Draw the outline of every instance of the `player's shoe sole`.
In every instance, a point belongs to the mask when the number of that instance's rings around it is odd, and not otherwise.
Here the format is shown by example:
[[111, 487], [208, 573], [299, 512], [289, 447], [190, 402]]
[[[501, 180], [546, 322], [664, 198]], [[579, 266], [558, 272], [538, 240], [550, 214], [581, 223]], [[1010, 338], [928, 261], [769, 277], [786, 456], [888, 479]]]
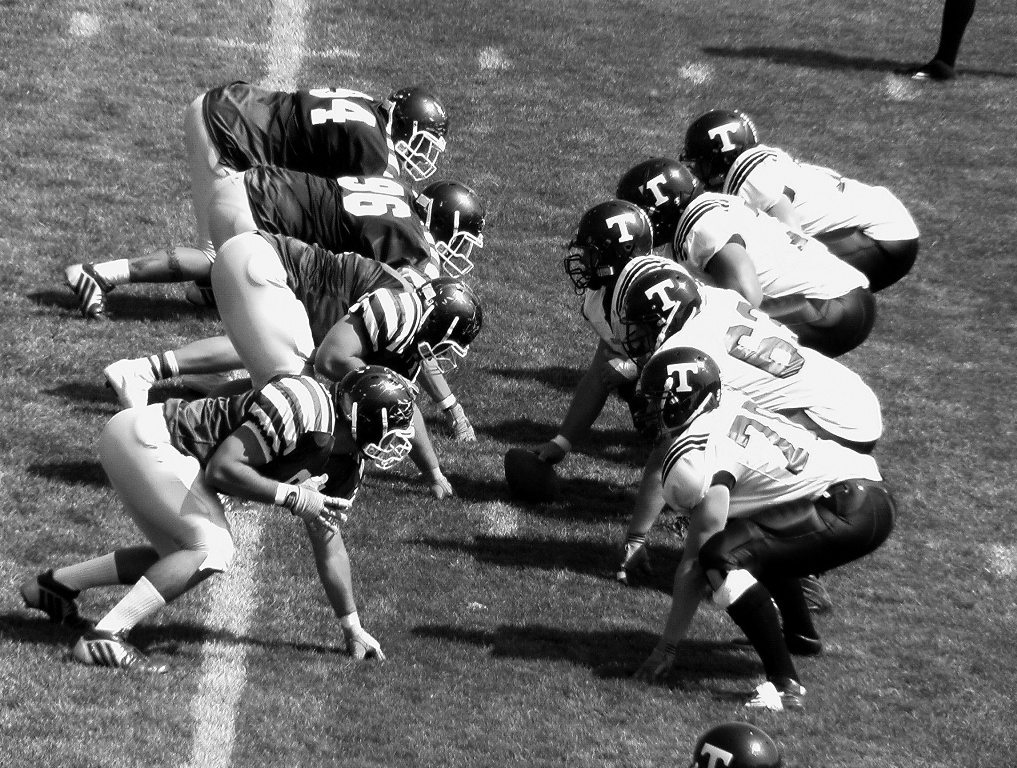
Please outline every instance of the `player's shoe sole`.
[[99, 630], [92, 630], [83, 635], [74, 646], [73, 655], [76, 660], [86, 665], [125, 669], [130, 671], [151, 674], [161, 674], [168, 670], [167, 665], [154, 662], [132, 645], [121, 634]]
[[19, 590], [25, 606], [46, 613], [53, 623], [82, 630], [89, 630], [94, 626], [94, 622], [80, 615], [75, 600], [79, 593], [64, 586], [55, 581], [50, 570], [22, 583]]
[[77, 297], [81, 314], [87, 319], [101, 320], [106, 318], [106, 308], [105, 295], [113, 290], [114, 286], [96, 274], [92, 264], [76, 264], [66, 267], [65, 272], [65, 280]]
[[115, 362], [106, 367], [103, 372], [107, 385], [114, 390], [122, 407], [126, 408], [145, 407], [148, 403], [148, 397], [150, 389], [155, 382], [155, 375], [149, 362], [145, 359], [123, 359]]

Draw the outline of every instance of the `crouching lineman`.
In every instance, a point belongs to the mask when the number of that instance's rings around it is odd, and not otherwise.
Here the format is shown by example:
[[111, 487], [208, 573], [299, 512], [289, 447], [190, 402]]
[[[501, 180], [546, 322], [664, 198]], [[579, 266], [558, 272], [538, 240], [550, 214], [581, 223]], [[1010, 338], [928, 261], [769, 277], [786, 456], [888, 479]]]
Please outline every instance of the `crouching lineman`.
[[103, 586], [132, 585], [126, 596], [75, 644], [73, 657], [84, 664], [162, 673], [167, 667], [151, 660], [126, 640], [132, 628], [212, 575], [227, 570], [234, 556], [234, 542], [221, 495], [282, 507], [303, 520], [326, 595], [341, 624], [349, 652], [356, 657], [384, 657], [378, 642], [361, 627], [353, 594], [349, 560], [339, 528], [351, 500], [321, 493], [322, 470], [333, 453], [351, 457], [352, 477], [345, 479], [352, 498], [363, 457], [392, 464], [407, 454], [412, 433], [413, 396], [401, 378], [386, 369], [366, 367], [351, 373], [330, 392], [309, 375], [277, 376], [257, 390], [239, 395], [186, 402], [178, 399], [117, 413], [104, 428], [98, 443], [99, 459], [126, 511], [150, 543], [125, 547], [91, 560], [50, 570], [20, 585], [25, 605], [46, 612], [54, 622], [83, 625], [75, 600], [81, 591]]
[[846, 177], [830, 169], [797, 161], [781, 149], [759, 144], [754, 122], [740, 111], [713, 110], [696, 119], [687, 129], [682, 157], [710, 190], [740, 197], [752, 208], [776, 218], [793, 230], [818, 239], [835, 255], [865, 274], [874, 293], [898, 281], [912, 269], [919, 249], [919, 230], [902, 202], [885, 187], [869, 185]]
[[[866, 454], [871, 451], [882, 432], [881, 408], [876, 394], [858, 375], [839, 362], [799, 344], [791, 331], [755, 309], [735, 291], [697, 284], [681, 266], [648, 256], [631, 261], [624, 270], [633, 277], [622, 279], [611, 308], [611, 324], [626, 353], [641, 367], [656, 350], [691, 346], [709, 355], [720, 369], [726, 387], [731, 388], [819, 435]], [[646, 537], [661, 510], [660, 475], [663, 445], [650, 453], [638, 503], [630, 521], [619, 578], [627, 582], [630, 569], [647, 570]]]
[[640, 375], [640, 389], [649, 401], [649, 413], [668, 448], [663, 470], [664, 492], [669, 505], [690, 510], [690, 528], [674, 582], [671, 608], [659, 643], [635, 674], [644, 681], [659, 681], [675, 666], [678, 643], [685, 637], [706, 589], [745, 634], [762, 660], [766, 678], [745, 706], [775, 711], [803, 706], [805, 691], [790, 654], [817, 655], [823, 650], [802, 593], [799, 577], [836, 568], [873, 552], [888, 538], [894, 525], [895, 505], [873, 458], [818, 436], [722, 386], [719, 368], [709, 356], [695, 348], [679, 347], [656, 352]]
[[[449, 119], [444, 107], [433, 95], [418, 87], [400, 88], [383, 101], [349, 89], [317, 89], [288, 92], [268, 90], [240, 81], [215, 88], [196, 98], [184, 113], [184, 133], [190, 168], [192, 205], [197, 225], [197, 247], [176, 247], [150, 252], [135, 260], [120, 259], [98, 264], [72, 264], [65, 269], [65, 281], [78, 297], [80, 311], [87, 319], [105, 318], [105, 294], [118, 285], [133, 282], [171, 282], [207, 278], [208, 266], [216, 257], [211, 235], [212, 196], [217, 184], [256, 166], [272, 166], [332, 178], [344, 176], [388, 176], [394, 178], [403, 173], [414, 181], [422, 181], [435, 173], [437, 160], [445, 150]], [[194, 283], [188, 290], [188, 299], [200, 306], [209, 300], [204, 290]]]
[[673, 251], [675, 258], [704, 273], [718, 286], [738, 291], [745, 299], [794, 331], [801, 343], [834, 358], [855, 348], [867, 338], [875, 321], [875, 300], [863, 273], [831, 254], [821, 242], [791, 229], [773, 217], [757, 212], [738, 197], [703, 191], [703, 187], [683, 163], [666, 158], [656, 158], [639, 164], [625, 173], [619, 183], [619, 194], [647, 210], [652, 219], [659, 219], [664, 212], [674, 227]]

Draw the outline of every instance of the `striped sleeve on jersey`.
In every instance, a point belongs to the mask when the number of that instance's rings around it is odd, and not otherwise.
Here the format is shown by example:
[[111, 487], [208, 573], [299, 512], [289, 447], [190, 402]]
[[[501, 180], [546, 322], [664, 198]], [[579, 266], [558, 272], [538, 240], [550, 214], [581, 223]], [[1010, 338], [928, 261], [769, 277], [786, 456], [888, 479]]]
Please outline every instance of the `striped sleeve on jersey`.
[[728, 173], [723, 188], [723, 193], [737, 196], [742, 186], [750, 174], [763, 163], [768, 160], [777, 158], [777, 154], [772, 148], [757, 146], [741, 154], [735, 161]]
[[676, 233], [674, 243], [674, 251], [684, 260], [688, 260], [688, 254], [685, 248], [684, 244], [702, 218], [712, 211], [730, 207], [726, 200], [715, 197], [701, 197], [690, 204], [681, 218]]
[[330, 434], [334, 431], [336, 417], [332, 400], [325, 388], [312, 378], [305, 376], [286, 376], [273, 381], [257, 392], [252, 401], [248, 412], [264, 442], [270, 458], [281, 456], [293, 448], [300, 436], [309, 432], [321, 432]]
[[381, 289], [371, 293], [359, 302], [351, 311], [361, 315], [372, 349], [376, 352], [385, 351], [400, 354], [407, 348], [415, 337], [423, 321], [423, 309], [415, 291], [401, 291], [389, 289]]
[[666, 482], [667, 477], [681, 458], [692, 451], [699, 450], [705, 450], [708, 442], [708, 435], [704, 434], [691, 434], [678, 439], [668, 450], [664, 460], [662, 471], [662, 476]]

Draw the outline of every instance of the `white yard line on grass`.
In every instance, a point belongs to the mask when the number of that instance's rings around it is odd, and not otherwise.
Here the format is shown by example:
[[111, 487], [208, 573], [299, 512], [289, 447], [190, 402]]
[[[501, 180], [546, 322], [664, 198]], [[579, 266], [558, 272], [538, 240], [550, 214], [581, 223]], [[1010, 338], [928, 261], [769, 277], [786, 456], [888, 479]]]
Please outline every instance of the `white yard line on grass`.
[[[227, 639], [206, 642], [202, 650], [202, 663], [197, 692], [191, 703], [190, 710], [195, 723], [189, 768], [227, 768], [231, 765], [238, 708], [246, 682], [247, 645], [229, 641], [230, 637], [243, 638], [249, 629], [256, 593], [256, 554], [261, 538], [261, 519], [257, 510], [245, 510], [231, 518], [237, 553], [231, 568], [212, 581], [205, 625], [216, 635]], [[266, 74], [261, 85], [278, 90], [295, 90], [304, 47], [306, 7], [305, 0], [273, 0], [266, 57]]]

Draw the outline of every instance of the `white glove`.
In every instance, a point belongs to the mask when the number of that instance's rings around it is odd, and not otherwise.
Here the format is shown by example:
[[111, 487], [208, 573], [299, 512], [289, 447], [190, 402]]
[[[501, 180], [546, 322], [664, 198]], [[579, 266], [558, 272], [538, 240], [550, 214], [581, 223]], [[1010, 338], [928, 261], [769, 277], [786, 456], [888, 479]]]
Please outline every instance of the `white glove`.
[[347, 646], [347, 651], [355, 660], [362, 660], [370, 658], [375, 658], [380, 661], [384, 661], [386, 657], [383, 652], [378, 641], [362, 628], [349, 631], [343, 630]]
[[475, 430], [467, 417], [461, 404], [456, 401], [451, 407], [444, 411], [447, 421], [447, 426], [453, 437], [456, 441], [465, 442], [471, 442], [476, 440]]
[[317, 491], [327, 480], [327, 475], [308, 478], [297, 485], [280, 484], [276, 497], [278, 504], [290, 510], [291, 514], [299, 517], [307, 522], [313, 522], [332, 532], [338, 531], [340, 524], [345, 523], [348, 518], [341, 510], [348, 509], [351, 505], [351, 500], [335, 497], [327, 496]]

